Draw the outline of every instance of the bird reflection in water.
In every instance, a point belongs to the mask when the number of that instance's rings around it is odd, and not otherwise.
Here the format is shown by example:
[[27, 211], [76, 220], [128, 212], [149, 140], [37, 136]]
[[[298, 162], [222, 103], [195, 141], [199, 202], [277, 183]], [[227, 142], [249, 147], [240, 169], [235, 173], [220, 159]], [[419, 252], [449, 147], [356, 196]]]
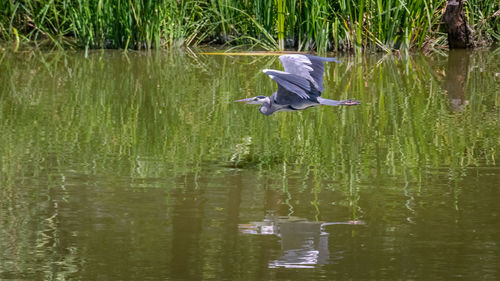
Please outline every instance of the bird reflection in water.
[[331, 262], [330, 253], [328, 247], [328, 233], [324, 231], [325, 226], [342, 224], [349, 225], [364, 225], [363, 221], [332, 222], [308, 221], [306, 219], [292, 216], [279, 216], [272, 214], [268, 214], [262, 221], [245, 224], [239, 224], [239, 229], [241, 233], [259, 235], [274, 235], [280, 238], [282, 252], [282, 256], [278, 259], [270, 261], [268, 265], [272, 268], [282, 267], [287, 268], [313, 268], [318, 265], [327, 264]]

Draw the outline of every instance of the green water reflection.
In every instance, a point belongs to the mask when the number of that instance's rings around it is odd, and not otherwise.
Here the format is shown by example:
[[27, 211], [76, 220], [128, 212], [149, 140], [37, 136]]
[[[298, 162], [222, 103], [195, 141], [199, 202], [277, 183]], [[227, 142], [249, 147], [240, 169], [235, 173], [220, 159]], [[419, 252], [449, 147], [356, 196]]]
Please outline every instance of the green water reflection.
[[[327, 64], [324, 97], [334, 99], [354, 98], [363, 101], [362, 106], [342, 108], [326, 107], [262, 116], [256, 107], [235, 104], [233, 100], [273, 92], [274, 84], [260, 69], [281, 67], [275, 56], [208, 56], [187, 52], [124, 53], [117, 51], [98, 51], [89, 54], [65, 52], [0, 53], [0, 279], [116, 279], [219, 280], [446, 279], [453, 278], [495, 280], [499, 278], [499, 159], [500, 50], [410, 56], [388, 55], [341, 57], [342, 64]], [[263, 220], [268, 214], [299, 217], [312, 223], [362, 220], [367, 224], [326, 226], [320, 236], [295, 235], [295, 244], [310, 245], [286, 251], [284, 233], [247, 235], [237, 226]], [[308, 256], [306, 268], [294, 268], [289, 255]]]

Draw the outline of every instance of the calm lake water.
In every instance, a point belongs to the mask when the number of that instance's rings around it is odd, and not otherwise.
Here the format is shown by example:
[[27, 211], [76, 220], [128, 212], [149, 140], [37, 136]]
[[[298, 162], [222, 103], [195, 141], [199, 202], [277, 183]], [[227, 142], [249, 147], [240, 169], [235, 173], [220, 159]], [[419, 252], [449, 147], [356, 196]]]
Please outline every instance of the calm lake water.
[[236, 99], [271, 93], [276, 86], [260, 69], [281, 67], [276, 56], [213, 56], [190, 52], [154, 52], [150, 53], [110, 51], [80, 52], [0, 52], [0, 279], [56, 280], [500, 280], [500, 50], [404, 55], [339, 56], [342, 64], [327, 64], [324, 97], [332, 99], [355, 98], [363, 103], [354, 107], [318, 107], [299, 112], [280, 112], [266, 118], [253, 106], [234, 103]]

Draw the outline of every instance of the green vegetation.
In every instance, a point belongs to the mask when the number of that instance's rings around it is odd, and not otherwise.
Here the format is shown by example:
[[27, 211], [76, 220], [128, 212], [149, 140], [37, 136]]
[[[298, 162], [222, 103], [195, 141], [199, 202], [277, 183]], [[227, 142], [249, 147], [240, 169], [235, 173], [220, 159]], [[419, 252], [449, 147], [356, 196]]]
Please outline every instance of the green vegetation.
[[[369, 49], [382, 50], [420, 48], [431, 48], [445, 44], [446, 38], [441, 30], [442, 11], [446, 4], [444, 0], [387, 1], [375, 0], [332, 1], [320, 0], [261, 0], [253, 1], [231, 0], [157, 0], [135, 1], [87, 0], [63, 1], [45, 0], [0, 0], [0, 40], [13, 41], [15, 49], [22, 43], [48, 44], [62, 48], [73, 47], [88, 48], [119, 48], [144, 49], [165, 46], [187, 46], [208, 43], [254, 46], [267, 49], [281, 49], [285, 46], [297, 50], [315, 50], [321, 52], [329, 50], [352, 50]], [[496, 0], [469, 0], [466, 5], [469, 23], [475, 31], [475, 41], [489, 43], [500, 40], [500, 3]]]

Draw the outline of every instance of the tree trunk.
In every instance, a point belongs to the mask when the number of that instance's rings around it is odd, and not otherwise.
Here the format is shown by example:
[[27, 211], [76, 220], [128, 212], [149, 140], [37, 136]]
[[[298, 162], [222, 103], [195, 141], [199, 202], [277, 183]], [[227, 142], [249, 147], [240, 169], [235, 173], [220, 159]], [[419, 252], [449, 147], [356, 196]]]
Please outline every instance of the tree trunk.
[[445, 13], [443, 15], [443, 20], [447, 27], [449, 49], [465, 48], [474, 48], [474, 43], [472, 37], [473, 30], [468, 26], [463, 8], [464, 0], [448, 0]]

